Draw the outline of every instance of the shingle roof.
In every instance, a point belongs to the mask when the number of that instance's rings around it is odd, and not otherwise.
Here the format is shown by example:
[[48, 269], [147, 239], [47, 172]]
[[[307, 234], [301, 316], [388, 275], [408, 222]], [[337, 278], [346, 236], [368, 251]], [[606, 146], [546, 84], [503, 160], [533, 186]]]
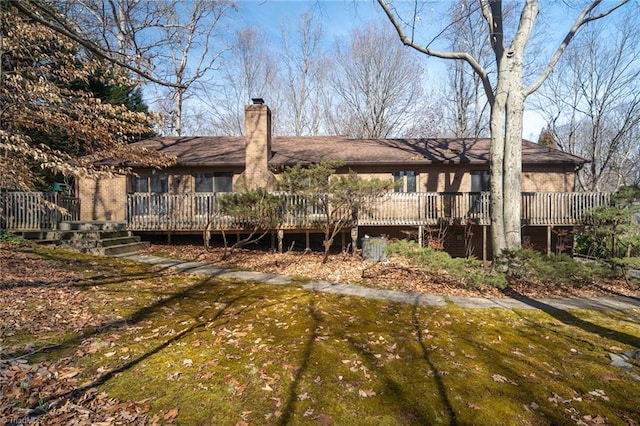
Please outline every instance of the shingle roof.
[[[490, 140], [485, 138], [475, 139], [353, 139], [342, 137], [310, 136], [308, 137], [273, 137], [272, 142], [272, 157], [268, 163], [272, 166], [285, 166], [300, 163], [315, 163], [325, 160], [339, 161], [347, 165], [387, 165], [465, 164], [488, 164]], [[178, 157], [178, 165], [187, 166], [244, 166], [245, 158], [245, 137], [160, 137], [134, 143], [134, 145], [155, 150]], [[522, 152], [524, 164], [584, 164], [585, 159], [554, 149], [523, 140]]]

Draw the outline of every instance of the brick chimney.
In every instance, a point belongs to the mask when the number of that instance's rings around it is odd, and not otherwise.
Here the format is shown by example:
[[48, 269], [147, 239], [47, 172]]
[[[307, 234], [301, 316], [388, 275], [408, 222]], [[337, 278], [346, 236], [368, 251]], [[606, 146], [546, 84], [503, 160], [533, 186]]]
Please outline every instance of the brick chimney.
[[275, 177], [270, 171], [268, 167], [268, 162], [272, 154], [271, 149], [271, 111], [262, 98], [252, 98], [253, 104], [245, 106], [245, 169], [240, 178], [241, 185], [248, 190], [263, 188], [269, 190], [274, 189]]

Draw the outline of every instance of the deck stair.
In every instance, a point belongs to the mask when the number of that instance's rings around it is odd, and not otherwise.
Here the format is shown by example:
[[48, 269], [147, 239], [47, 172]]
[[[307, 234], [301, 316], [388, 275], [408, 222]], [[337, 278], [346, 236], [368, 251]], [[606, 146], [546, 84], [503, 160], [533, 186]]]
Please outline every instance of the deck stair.
[[57, 230], [42, 231], [30, 233], [24, 233], [24, 237], [35, 239], [41, 243], [54, 244], [74, 251], [96, 255], [118, 255], [140, 251], [148, 247], [150, 243], [140, 241], [140, 237], [132, 235], [131, 231], [127, 230], [127, 222], [103, 221], [62, 221], [59, 225]]

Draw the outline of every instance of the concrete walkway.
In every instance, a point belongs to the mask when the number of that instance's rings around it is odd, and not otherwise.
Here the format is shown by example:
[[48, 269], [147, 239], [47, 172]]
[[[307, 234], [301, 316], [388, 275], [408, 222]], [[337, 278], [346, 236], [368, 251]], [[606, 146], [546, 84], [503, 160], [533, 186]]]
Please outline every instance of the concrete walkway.
[[[320, 280], [314, 280], [302, 285], [303, 289], [340, 295], [344, 295], [416, 305], [441, 306], [452, 304], [466, 308], [491, 308], [556, 310], [579, 309], [608, 310], [621, 310], [640, 309], [640, 298], [619, 296], [615, 297], [583, 298], [545, 298], [541, 299], [519, 298], [494, 298], [445, 296], [377, 289], [354, 285], [334, 283]], [[120, 257], [143, 263], [151, 264], [187, 273], [198, 273], [213, 276], [266, 283], [276, 285], [288, 285], [292, 283], [291, 277], [281, 275], [247, 271], [234, 271], [196, 262], [188, 262], [175, 259], [144, 254], [127, 254]]]

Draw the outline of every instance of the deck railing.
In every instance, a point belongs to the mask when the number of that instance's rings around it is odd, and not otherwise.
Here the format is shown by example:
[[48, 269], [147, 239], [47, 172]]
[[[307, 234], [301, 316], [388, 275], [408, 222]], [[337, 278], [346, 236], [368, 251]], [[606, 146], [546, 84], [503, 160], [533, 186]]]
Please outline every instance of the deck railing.
[[[388, 226], [401, 225], [412, 226], [445, 224], [469, 224], [490, 225], [490, 193], [445, 193], [425, 192], [421, 193], [389, 193], [366, 202], [364, 208], [358, 212], [356, 224], [360, 226]], [[218, 204], [219, 194], [209, 193], [183, 194], [158, 194], [136, 193], [127, 196], [127, 220], [131, 230], [148, 231], [178, 231], [203, 230], [209, 223], [213, 229], [245, 229], [251, 226], [251, 218], [230, 217], [221, 213]], [[580, 224], [586, 212], [593, 207], [610, 204], [610, 193], [523, 193], [521, 217], [523, 225], [575, 225]], [[317, 227], [325, 213], [320, 203], [312, 201], [301, 195], [278, 193], [282, 200], [280, 215], [280, 227], [287, 229], [308, 229]], [[351, 217], [352, 212], [342, 212], [347, 217]]]
[[68, 220], [79, 220], [80, 208], [80, 202], [78, 198], [67, 196], [59, 192], [2, 192], [0, 196], [0, 228], [11, 231], [28, 231], [56, 229], [61, 221]]

